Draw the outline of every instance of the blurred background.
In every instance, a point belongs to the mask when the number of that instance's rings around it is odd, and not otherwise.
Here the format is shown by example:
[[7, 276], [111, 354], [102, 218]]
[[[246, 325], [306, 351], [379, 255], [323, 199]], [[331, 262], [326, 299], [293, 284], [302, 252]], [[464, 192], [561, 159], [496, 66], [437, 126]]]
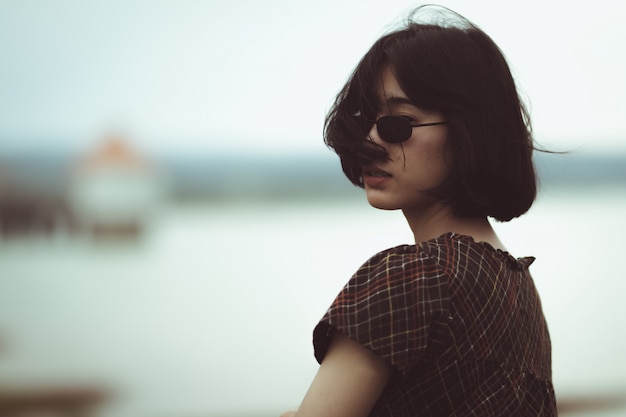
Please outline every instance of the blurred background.
[[[373, 252], [412, 240], [401, 213], [375, 211], [341, 174], [337, 158], [323, 146], [321, 133], [325, 113], [356, 63], [372, 43], [419, 3], [412, 1], [242, 1], [0, 0], [0, 333], [0, 415], [31, 407], [66, 415], [100, 400], [100, 389], [107, 399], [87, 415], [112, 417], [273, 416], [297, 406], [317, 368], [311, 345], [311, 330], [350, 275]], [[525, 1], [451, 0], [445, 3], [483, 28], [504, 51], [530, 108], [539, 145], [567, 155], [537, 154], [542, 189], [536, 205], [521, 219], [495, 226], [513, 255], [537, 257], [531, 269], [541, 295], [552, 335], [554, 380], [562, 415], [623, 416], [626, 412], [626, 348], [623, 257], [626, 228], [626, 100], [625, 4], [621, 1]]]

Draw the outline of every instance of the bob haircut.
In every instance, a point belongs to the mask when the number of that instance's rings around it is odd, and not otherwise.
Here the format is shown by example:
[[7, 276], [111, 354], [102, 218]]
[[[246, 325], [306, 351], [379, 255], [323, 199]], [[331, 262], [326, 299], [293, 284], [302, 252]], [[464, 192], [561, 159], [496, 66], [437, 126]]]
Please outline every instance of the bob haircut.
[[[372, 123], [383, 111], [377, 94], [383, 69], [390, 68], [404, 91], [413, 104], [423, 109], [440, 111], [444, 114], [448, 129], [447, 144], [450, 148], [453, 161], [449, 178], [429, 192], [441, 201], [451, 205], [456, 215], [463, 217], [492, 217], [500, 221], [508, 221], [525, 213], [531, 206], [536, 196], [536, 176], [532, 158], [534, 148], [529, 116], [518, 95], [510, 69], [500, 49], [487, 34], [463, 17], [443, 7], [422, 6], [413, 12], [404, 26], [380, 38], [364, 56], [338, 95], [325, 120], [323, 141], [340, 156], [343, 172], [354, 185], [363, 187], [362, 168], [366, 164], [390, 159], [385, 149], [368, 138]], [[435, 23], [418, 23], [416, 18], [424, 13], [435, 18]]]

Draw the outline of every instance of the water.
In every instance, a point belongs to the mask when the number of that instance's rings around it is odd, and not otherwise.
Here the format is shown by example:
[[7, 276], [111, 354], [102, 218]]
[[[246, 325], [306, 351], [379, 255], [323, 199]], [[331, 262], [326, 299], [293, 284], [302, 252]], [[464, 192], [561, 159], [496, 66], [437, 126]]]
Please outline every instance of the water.
[[[243, 201], [231, 204], [164, 207], [143, 240], [133, 243], [110, 244], [58, 236], [51, 240], [33, 238], [0, 242], [0, 385], [23, 383], [102, 383], [112, 388], [116, 396], [98, 412], [101, 417], [176, 416], [273, 416], [298, 404], [316, 370], [311, 343], [311, 330], [352, 272], [375, 251], [401, 243], [411, 243], [411, 236], [400, 213], [373, 210], [363, 201], [307, 201], [275, 202]], [[617, 186], [577, 192], [561, 190], [544, 193], [530, 213], [512, 223], [494, 225], [511, 253], [517, 256], [536, 255], [537, 259], [531, 269], [542, 298], [553, 340], [554, 378], [557, 395], [565, 399], [626, 393], [626, 350], [623, 258], [625, 229], [626, 189]], [[580, 416], [617, 416], [626, 413], [623, 409], [581, 411]]]

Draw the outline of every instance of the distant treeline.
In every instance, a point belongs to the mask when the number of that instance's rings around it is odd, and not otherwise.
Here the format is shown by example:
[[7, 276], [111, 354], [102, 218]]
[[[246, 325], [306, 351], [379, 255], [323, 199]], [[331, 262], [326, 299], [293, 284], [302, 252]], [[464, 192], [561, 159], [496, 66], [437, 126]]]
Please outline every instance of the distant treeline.
[[[201, 154], [188, 156], [174, 155], [153, 159], [163, 181], [165, 181], [171, 197], [179, 199], [277, 198], [290, 197], [307, 198], [355, 196], [360, 192], [344, 177], [337, 157], [329, 152], [328, 156], [302, 156], [207, 155]], [[559, 187], [581, 188], [602, 186], [623, 187], [626, 192], [626, 154], [594, 155], [581, 153], [559, 154], [537, 153], [535, 158], [542, 188]], [[0, 195], [6, 187], [47, 194], [56, 194], [65, 192], [71, 178], [71, 167], [74, 160], [66, 154], [42, 153], [0, 155]]]

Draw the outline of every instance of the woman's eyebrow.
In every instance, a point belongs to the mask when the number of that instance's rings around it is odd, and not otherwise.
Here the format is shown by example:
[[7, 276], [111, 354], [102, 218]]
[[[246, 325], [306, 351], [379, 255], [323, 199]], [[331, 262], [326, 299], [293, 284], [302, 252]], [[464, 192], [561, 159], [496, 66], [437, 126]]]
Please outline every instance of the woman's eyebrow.
[[391, 97], [387, 97], [385, 101], [387, 105], [410, 105], [414, 107], [417, 107], [411, 100], [405, 97], [393, 96]]

